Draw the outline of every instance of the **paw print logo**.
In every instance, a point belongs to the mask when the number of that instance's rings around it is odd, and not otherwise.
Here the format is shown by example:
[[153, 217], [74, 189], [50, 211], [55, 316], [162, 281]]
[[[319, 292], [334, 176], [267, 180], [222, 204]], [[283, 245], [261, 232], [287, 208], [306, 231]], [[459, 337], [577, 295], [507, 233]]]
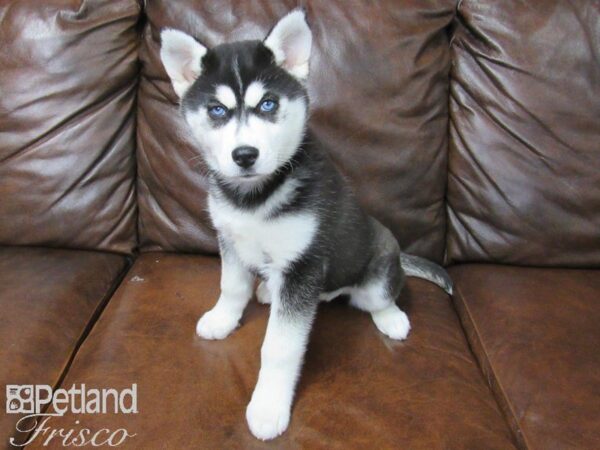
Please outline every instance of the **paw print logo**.
[[6, 412], [14, 414], [22, 413], [29, 414], [34, 413], [35, 406], [34, 397], [34, 389], [32, 385], [6, 385]]

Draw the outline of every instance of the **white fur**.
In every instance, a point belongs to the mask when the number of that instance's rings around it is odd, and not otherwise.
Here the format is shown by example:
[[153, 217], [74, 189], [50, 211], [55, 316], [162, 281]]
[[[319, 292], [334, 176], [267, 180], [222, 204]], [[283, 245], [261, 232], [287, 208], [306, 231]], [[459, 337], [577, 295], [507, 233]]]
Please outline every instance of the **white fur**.
[[285, 69], [291, 74], [301, 80], [305, 80], [309, 72], [309, 59], [311, 51], [312, 41], [312, 34], [306, 22], [305, 13], [301, 10], [297, 9], [292, 11], [281, 19], [275, 26], [267, 38], [264, 43], [274, 54], [276, 63]]
[[343, 287], [341, 288], [331, 292], [325, 292], [321, 293], [319, 297], [320, 301], [328, 302], [332, 300], [341, 295], [347, 294], [351, 294], [354, 288], [350, 287]]
[[244, 103], [247, 107], [251, 108], [255, 108], [266, 93], [264, 85], [259, 81], [253, 81], [246, 90], [244, 97]]
[[221, 288], [221, 294], [215, 306], [201, 317], [197, 324], [196, 331], [199, 336], [208, 339], [223, 339], [233, 331], [237, 326], [245, 308], [252, 295], [253, 283], [254, 278], [250, 271], [244, 267], [235, 254], [225, 251], [222, 255]]
[[[261, 353], [261, 367], [257, 384], [246, 412], [246, 417], [250, 430], [258, 439], [270, 440], [285, 431], [289, 423], [292, 401], [308, 339], [310, 323], [285, 318], [280, 312], [281, 303], [279, 295], [281, 291], [282, 272], [305, 251], [312, 241], [317, 227], [317, 218], [311, 214], [288, 215], [272, 218], [274, 210], [293, 195], [298, 185], [296, 180], [290, 179], [280, 186], [262, 206], [252, 211], [240, 210], [214, 192], [209, 195], [209, 210], [213, 223], [227, 244], [233, 246], [224, 255], [234, 252], [244, 266], [259, 270], [267, 279], [263, 292], [268, 294], [271, 305], [271, 313]], [[234, 307], [227, 306], [225, 316], [213, 320], [211, 311], [200, 320], [199, 327], [208, 315], [207, 321], [216, 323], [220, 336], [234, 329], [240, 318], [239, 305], [247, 304], [248, 290], [248, 279], [242, 279], [239, 284], [243, 291]], [[221, 303], [234, 304], [230, 297], [223, 295], [213, 310], [219, 309]], [[227, 279], [223, 286], [230, 286]], [[199, 334], [204, 335], [203, 329]], [[223, 266], [228, 267], [229, 262]]]
[[174, 89], [177, 95], [181, 98], [193, 83], [201, 74], [201, 60], [206, 52], [206, 48], [199, 43], [191, 36], [183, 32], [172, 29], [164, 29], [161, 33], [161, 45], [160, 56], [165, 69], [171, 80]]
[[363, 285], [354, 287], [351, 292], [351, 298], [350, 303], [357, 308], [369, 312], [378, 311], [387, 307], [390, 303], [394, 301], [388, 294], [386, 289], [385, 282], [381, 280], [374, 280]]
[[410, 330], [410, 324], [408, 318], [404, 312], [400, 310], [395, 303], [395, 299], [391, 298], [387, 292], [384, 282], [377, 280], [361, 286], [353, 287], [349, 292], [351, 296], [350, 304], [357, 308], [370, 313], [375, 324], [380, 331], [392, 339], [402, 340], [406, 338]]
[[262, 304], [271, 304], [272, 299], [266, 283], [265, 281], [261, 281], [258, 286], [256, 290], [256, 293], [257, 301]]
[[395, 303], [391, 303], [386, 308], [371, 313], [373, 321], [378, 329], [384, 334], [393, 339], [400, 340], [406, 339], [411, 327], [407, 316]]
[[303, 253], [312, 241], [317, 225], [317, 218], [312, 214], [305, 213], [293, 215], [286, 215], [273, 218], [269, 217], [271, 211], [285, 199], [296, 187], [294, 180], [290, 180], [285, 183], [271, 196], [267, 202], [256, 210], [250, 211], [237, 209], [225, 199], [209, 194], [209, 212], [214, 225], [233, 248], [244, 265], [266, 273], [283, 270]]
[[410, 330], [410, 323], [406, 314], [398, 308], [395, 303], [395, 299], [391, 298], [386, 291], [384, 282], [380, 281], [374, 281], [363, 285], [344, 287], [332, 292], [324, 293], [320, 295], [320, 301], [330, 301], [340, 295], [346, 294], [350, 296], [350, 304], [357, 308], [370, 313], [377, 328], [384, 334], [393, 339], [402, 340], [406, 338]]
[[295, 390], [307, 344], [311, 321], [295, 321], [280, 313], [280, 300], [277, 294], [280, 290], [281, 282], [281, 277], [270, 277], [268, 283], [270, 292], [274, 293], [272, 301], [271, 311], [266, 333], [261, 352], [261, 367], [257, 383], [250, 402], [246, 411], [246, 418], [251, 431], [258, 438], [264, 440], [272, 439], [281, 434], [287, 428], [290, 418], [290, 412]]
[[215, 95], [218, 101], [223, 105], [229, 109], [233, 109], [236, 107], [237, 103], [236, 97], [233, 91], [229, 86], [225, 85], [219, 85], [215, 90]]
[[253, 168], [257, 176], [269, 175], [288, 161], [300, 144], [303, 136], [306, 118], [306, 107], [304, 99], [299, 98], [292, 100], [282, 97], [280, 101], [277, 121], [273, 123], [253, 114], [248, 115], [246, 120], [239, 121], [237, 117], [232, 117], [224, 126], [215, 128], [210, 122], [206, 108], [186, 112], [186, 119], [195, 138], [198, 142], [207, 163], [214, 170], [226, 177], [239, 177], [242, 169], [233, 161], [232, 154], [233, 150], [240, 146], [251, 146], [259, 149], [259, 156]]
[[289, 265], [291, 261], [299, 256], [311, 242], [316, 228], [316, 217], [306, 215], [286, 216], [279, 219], [269, 219], [269, 214], [292, 195], [298, 184], [296, 180], [289, 180], [273, 193], [266, 203], [254, 212], [240, 210], [229, 203], [226, 199], [209, 194], [209, 211], [214, 224], [221, 234], [233, 248], [222, 251], [221, 296], [213, 309], [204, 314], [198, 322], [196, 330], [198, 335], [206, 339], [222, 339], [231, 333], [237, 326], [245, 308], [252, 295], [253, 277], [248, 268], [252, 267], [272, 277]]
[[406, 339], [410, 330], [410, 323], [407, 316], [384, 291], [380, 283], [373, 283], [362, 286], [345, 287], [329, 293], [323, 293], [319, 296], [321, 301], [330, 301], [339, 296], [345, 294], [350, 295], [350, 304], [357, 308], [371, 313], [372, 318], [377, 328], [384, 334], [393, 339], [400, 340]]

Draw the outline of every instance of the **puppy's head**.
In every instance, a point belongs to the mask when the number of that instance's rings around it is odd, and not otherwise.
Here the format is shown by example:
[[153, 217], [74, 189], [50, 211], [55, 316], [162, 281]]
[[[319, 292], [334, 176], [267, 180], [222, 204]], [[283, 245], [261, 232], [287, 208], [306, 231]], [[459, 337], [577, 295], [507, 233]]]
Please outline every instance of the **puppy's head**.
[[208, 49], [187, 34], [173, 29], [164, 29], [161, 34], [161, 59], [175, 91], [181, 100], [183, 114], [200, 148], [209, 167], [228, 182], [242, 185], [257, 183], [275, 172], [292, 158], [302, 140], [307, 116], [307, 98], [304, 82], [308, 75], [312, 36], [302, 10], [294, 10], [280, 20], [263, 41], [242, 41], [224, 44]]

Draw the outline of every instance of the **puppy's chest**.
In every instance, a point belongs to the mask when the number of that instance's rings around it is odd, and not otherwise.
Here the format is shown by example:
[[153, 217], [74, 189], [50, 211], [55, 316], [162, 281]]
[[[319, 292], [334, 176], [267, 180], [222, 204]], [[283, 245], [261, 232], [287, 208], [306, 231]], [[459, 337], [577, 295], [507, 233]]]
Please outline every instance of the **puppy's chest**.
[[209, 210], [214, 225], [228, 245], [232, 246], [244, 264], [260, 271], [277, 270], [283, 270], [292, 262], [301, 256], [313, 240], [317, 225], [316, 217], [310, 213], [287, 214], [270, 219], [260, 208], [250, 211], [241, 210], [221, 201], [209, 199]]

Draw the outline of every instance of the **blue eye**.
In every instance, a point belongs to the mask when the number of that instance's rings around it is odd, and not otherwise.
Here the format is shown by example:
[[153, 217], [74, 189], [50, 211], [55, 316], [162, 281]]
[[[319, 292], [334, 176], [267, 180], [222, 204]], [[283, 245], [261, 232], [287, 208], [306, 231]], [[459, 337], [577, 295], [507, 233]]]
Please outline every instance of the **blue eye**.
[[275, 111], [277, 107], [277, 103], [273, 100], [268, 99], [263, 101], [262, 101], [260, 105], [260, 110], [261, 112], [265, 112], [267, 113]]
[[217, 105], [209, 107], [208, 112], [211, 117], [216, 118], [224, 118], [227, 113], [227, 109], [224, 107], [220, 105]]

